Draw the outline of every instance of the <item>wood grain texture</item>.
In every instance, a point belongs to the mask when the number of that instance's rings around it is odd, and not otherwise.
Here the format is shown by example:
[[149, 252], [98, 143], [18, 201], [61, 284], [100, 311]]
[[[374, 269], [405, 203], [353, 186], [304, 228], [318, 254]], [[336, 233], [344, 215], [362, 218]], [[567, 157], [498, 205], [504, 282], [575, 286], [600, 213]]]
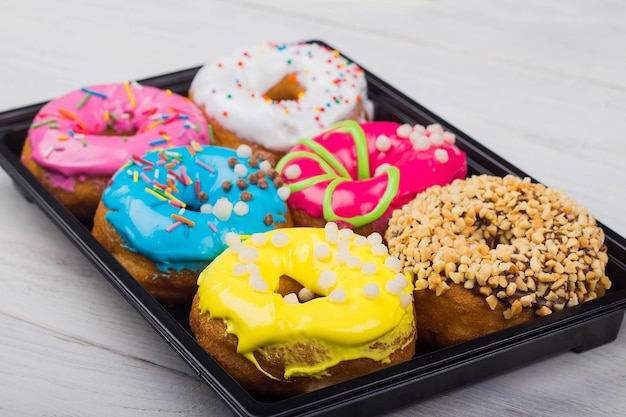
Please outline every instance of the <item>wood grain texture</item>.
[[[498, 1], [476, 0], [373, 0], [263, 1], [259, 0], [151, 1], [0, 0], [4, 24], [0, 25], [0, 111], [47, 100], [84, 85], [137, 79], [199, 65], [218, 55], [267, 40], [280, 41], [322, 39], [534, 177], [569, 194], [618, 234], [626, 235], [626, 140], [626, 3], [615, 0]], [[4, 171], [0, 171], [0, 346], [0, 416], [79, 416], [223, 416], [231, 413], [221, 401], [89, 263], [38, 208], [21, 198]], [[624, 323], [616, 341], [582, 354], [564, 353], [507, 373], [389, 412], [387, 416], [429, 416], [624, 415], [626, 408], [626, 331]]]

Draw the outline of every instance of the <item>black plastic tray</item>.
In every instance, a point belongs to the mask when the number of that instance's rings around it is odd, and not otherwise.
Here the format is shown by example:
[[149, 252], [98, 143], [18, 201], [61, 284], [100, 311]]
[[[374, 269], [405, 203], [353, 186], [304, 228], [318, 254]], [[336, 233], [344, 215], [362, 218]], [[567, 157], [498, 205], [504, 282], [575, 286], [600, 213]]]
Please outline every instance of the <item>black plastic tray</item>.
[[[297, 416], [339, 415], [370, 416], [476, 381], [567, 350], [581, 352], [615, 340], [619, 331], [626, 307], [626, 240], [603, 225], [609, 256], [607, 275], [614, 281], [611, 289], [604, 297], [542, 317], [538, 317], [527, 323], [448, 348], [435, 350], [418, 343], [416, 356], [408, 362], [310, 393], [285, 399], [276, 399], [254, 396], [243, 389], [209, 356], [202, 350], [188, 330], [188, 308], [166, 309], [136, 282], [128, 273], [90, 234], [91, 225], [82, 223], [60, 204], [20, 163], [20, 152], [29, 126], [37, 111], [44, 103], [0, 113], [0, 163], [26, 198], [36, 203], [128, 301], [196, 372], [205, 381], [212, 387], [237, 416]], [[524, 176], [528, 175], [496, 155], [459, 130], [366, 70], [370, 98], [375, 102], [375, 119], [415, 124], [439, 123], [457, 136], [457, 145], [467, 153], [470, 174], [483, 173], [502, 176], [508, 173]], [[168, 89], [186, 95], [189, 85], [198, 67], [139, 81], [144, 84]]]

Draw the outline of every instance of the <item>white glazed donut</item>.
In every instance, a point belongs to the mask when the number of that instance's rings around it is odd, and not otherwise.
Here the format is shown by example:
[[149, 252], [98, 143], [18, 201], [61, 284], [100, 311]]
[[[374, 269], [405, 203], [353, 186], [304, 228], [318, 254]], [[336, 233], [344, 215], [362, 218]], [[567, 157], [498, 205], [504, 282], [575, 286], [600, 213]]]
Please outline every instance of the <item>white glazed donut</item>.
[[[297, 144], [300, 138], [313, 136], [321, 130], [341, 120], [351, 119], [361, 121], [372, 118], [373, 106], [367, 96], [367, 84], [364, 72], [360, 67], [344, 58], [337, 52], [319, 44], [297, 43], [282, 44], [264, 43], [258, 48], [241, 50], [203, 66], [193, 79], [189, 93], [192, 100], [202, 108], [214, 129], [214, 143], [223, 146], [236, 147], [242, 142], [274, 153], [284, 153]], [[224, 131], [235, 136], [240, 142], [226, 143], [224, 136]]]

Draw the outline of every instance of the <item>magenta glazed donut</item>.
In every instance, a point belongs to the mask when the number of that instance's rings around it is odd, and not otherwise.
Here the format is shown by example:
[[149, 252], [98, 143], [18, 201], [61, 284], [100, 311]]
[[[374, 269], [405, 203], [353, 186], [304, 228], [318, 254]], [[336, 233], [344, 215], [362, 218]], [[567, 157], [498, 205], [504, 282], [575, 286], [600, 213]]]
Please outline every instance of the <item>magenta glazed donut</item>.
[[323, 227], [330, 220], [366, 236], [375, 231], [383, 235], [393, 211], [413, 199], [415, 195], [432, 185], [444, 185], [457, 178], [464, 178], [467, 174], [466, 154], [455, 145], [455, 135], [445, 131], [437, 124], [427, 126], [402, 124], [391, 122], [366, 122], [342, 121], [315, 137], [304, 139], [280, 160], [276, 168], [291, 191], [288, 202], [295, 225]]

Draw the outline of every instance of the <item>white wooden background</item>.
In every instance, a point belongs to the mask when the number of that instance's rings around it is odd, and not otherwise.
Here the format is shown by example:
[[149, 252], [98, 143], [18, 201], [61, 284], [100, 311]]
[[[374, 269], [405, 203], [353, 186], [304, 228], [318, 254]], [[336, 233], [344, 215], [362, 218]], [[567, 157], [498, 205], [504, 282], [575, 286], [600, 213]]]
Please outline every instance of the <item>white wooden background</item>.
[[[195, 66], [239, 47], [254, 46], [263, 41], [324, 40], [544, 183], [567, 191], [610, 228], [626, 236], [626, 2], [615, 0], [463, 0], [318, 0], [314, 1], [262, 0], [134, 0], [84, 1], [0, 0], [0, 111], [47, 100], [88, 84], [138, 79]], [[53, 225], [42, 212], [19, 195], [4, 171], [0, 171], [0, 416], [225, 416], [231, 412]], [[390, 412], [388, 416], [523, 415], [626, 415], [626, 330], [623, 325], [617, 341], [582, 354], [567, 352], [539, 362]]]

